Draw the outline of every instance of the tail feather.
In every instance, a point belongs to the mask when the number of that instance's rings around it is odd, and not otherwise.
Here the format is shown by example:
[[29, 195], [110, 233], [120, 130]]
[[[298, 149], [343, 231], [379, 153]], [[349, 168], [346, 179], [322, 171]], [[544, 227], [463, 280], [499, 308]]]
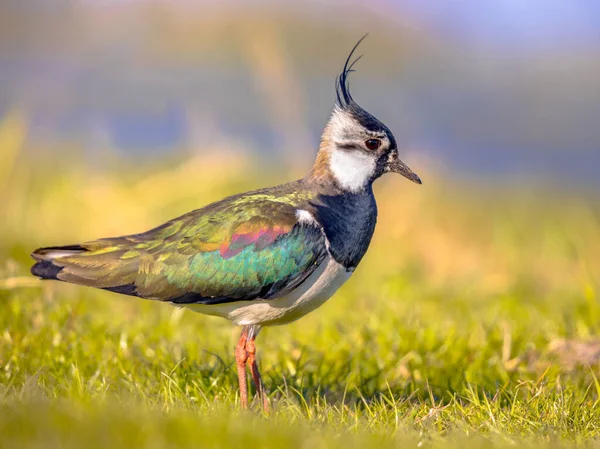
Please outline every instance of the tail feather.
[[58, 280], [58, 274], [63, 270], [64, 266], [60, 266], [53, 263], [53, 259], [61, 257], [70, 256], [87, 251], [87, 249], [80, 245], [69, 245], [65, 246], [38, 248], [30, 255], [37, 261], [31, 268], [31, 273], [43, 279], [47, 279]]
[[51, 260], [58, 257], [68, 256], [81, 253], [87, 251], [87, 248], [80, 245], [66, 245], [64, 246], [48, 247], [40, 248], [36, 249], [31, 255], [34, 259], [38, 261], [47, 260]]
[[106, 289], [117, 288], [134, 282], [138, 267], [137, 258], [124, 259], [120, 257], [128, 250], [123, 243], [107, 240], [102, 240], [78, 245], [73, 245], [39, 248], [30, 255], [37, 261], [31, 268], [31, 273], [43, 279], [49, 279]]

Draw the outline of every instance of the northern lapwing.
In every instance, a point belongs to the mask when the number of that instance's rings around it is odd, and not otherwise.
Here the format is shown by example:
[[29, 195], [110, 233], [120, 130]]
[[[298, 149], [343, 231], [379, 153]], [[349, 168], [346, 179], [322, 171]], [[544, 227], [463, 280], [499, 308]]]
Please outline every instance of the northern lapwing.
[[399, 158], [396, 140], [388, 127], [357, 104], [349, 92], [348, 77], [359, 57], [352, 61], [353, 55], [362, 38], [352, 49], [336, 82], [337, 100], [323, 134], [314, 166], [304, 178], [286, 184], [234, 195], [183, 215], [146, 232], [71, 245], [40, 248], [31, 253], [35, 261], [30, 272], [43, 279], [52, 279], [142, 298], [168, 302], [201, 313], [223, 317], [242, 327], [241, 336], [235, 349], [241, 406], [248, 407], [246, 364], [250, 366], [253, 381], [264, 407], [268, 409], [268, 401], [255, 358], [255, 339], [262, 327], [290, 323], [319, 307], [350, 277], [367, 251], [375, 229], [377, 209], [371, 183], [387, 172], [398, 173], [420, 185], [422, 180]]

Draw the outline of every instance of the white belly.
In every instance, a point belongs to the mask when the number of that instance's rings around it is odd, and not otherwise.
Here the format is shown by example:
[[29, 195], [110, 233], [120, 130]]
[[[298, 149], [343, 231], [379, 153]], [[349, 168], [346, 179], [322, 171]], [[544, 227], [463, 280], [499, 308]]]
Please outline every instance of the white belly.
[[267, 300], [240, 301], [232, 303], [210, 305], [196, 304], [185, 305], [191, 309], [200, 313], [218, 316], [229, 319], [238, 325], [275, 325], [284, 324], [294, 321], [317, 308], [333, 295], [342, 284], [347, 281], [351, 274], [344, 267], [328, 256], [311, 275], [297, 288], [284, 297]]

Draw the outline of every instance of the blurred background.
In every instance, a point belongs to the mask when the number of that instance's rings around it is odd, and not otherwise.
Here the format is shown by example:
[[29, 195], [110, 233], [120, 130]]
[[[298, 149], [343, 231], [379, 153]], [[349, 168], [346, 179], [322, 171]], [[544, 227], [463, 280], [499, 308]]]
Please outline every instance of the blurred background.
[[403, 159], [424, 179], [419, 188], [399, 178], [387, 177], [376, 184], [381, 216], [373, 246], [355, 283], [346, 292], [366, 290], [372, 298], [389, 282], [420, 281], [446, 292], [455, 287], [472, 299], [481, 294], [498, 294], [527, 285], [535, 298], [566, 289], [581, 298], [594, 298], [600, 263], [599, 211], [600, 161], [600, 3], [590, 0], [470, 0], [443, 2], [430, 0], [376, 1], [234, 1], [2, 0], [0, 7], [0, 199], [2, 206], [0, 257], [6, 261], [4, 286], [41, 285], [28, 275], [29, 252], [38, 245], [60, 244], [141, 231], [228, 194], [282, 182], [305, 175], [316, 153], [319, 137], [334, 102], [334, 80], [352, 46], [366, 32], [371, 33], [359, 49], [364, 55], [350, 81], [355, 99], [394, 130]]
[[366, 31], [371, 34], [360, 50], [366, 54], [351, 81], [356, 99], [392, 128], [405, 151], [449, 169], [453, 176], [477, 177], [480, 181], [543, 178], [557, 183], [599, 187], [600, 175], [600, 5], [592, 0], [505, 0], [441, 2], [432, 0], [324, 1], [285, 2], [267, 1], [235, 1], [3, 0], [0, 15], [0, 115], [17, 109], [27, 116], [27, 153], [54, 153], [65, 146], [78, 147], [93, 164], [104, 162], [108, 151], [147, 165], [154, 159], [184, 152], [201, 153], [216, 145], [291, 165], [294, 172], [303, 174], [313, 157], [319, 136], [334, 99], [333, 82], [350, 48]]
[[[68, 244], [143, 231], [225, 196], [302, 177], [310, 167], [335, 98], [334, 81], [354, 43], [369, 31], [359, 51], [364, 54], [350, 80], [355, 100], [393, 129], [403, 159], [425, 182], [420, 187], [400, 177], [386, 176], [374, 184], [380, 215], [371, 247], [350, 281], [320, 310], [289, 326], [261, 333], [261, 362], [274, 387], [282, 379], [309, 399], [322, 390], [336, 401], [346, 396], [346, 378], [357, 384], [356, 402], [389, 390], [398, 398], [427, 393], [431, 386], [439, 397], [479, 385], [494, 398], [499, 384], [519, 393], [524, 382], [556, 381], [562, 399], [562, 384], [585, 393], [598, 391], [590, 366], [600, 366], [600, 2], [593, 0], [462, 0], [276, 1], [0, 0], [0, 385], [14, 387], [18, 397], [35, 384], [51, 398], [71, 394], [84, 379], [93, 395], [131, 394], [136, 398], [159, 396], [160, 373], [176, 373], [184, 393], [199, 369], [210, 373], [193, 394], [211, 401], [225, 391], [232, 399], [237, 390], [231, 355], [238, 331], [222, 320], [185, 313], [166, 305], [54, 282], [42, 282], [29, 274], [30, 253], [35, 247]], [[547, 423], [526, 413], [522, 422]]]

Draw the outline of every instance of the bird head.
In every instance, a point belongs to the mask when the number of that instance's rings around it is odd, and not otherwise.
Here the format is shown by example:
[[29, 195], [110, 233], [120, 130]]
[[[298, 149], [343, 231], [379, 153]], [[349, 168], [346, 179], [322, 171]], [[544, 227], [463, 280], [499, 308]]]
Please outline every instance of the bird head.
[[326, 171], [338, 186], [344, 190], [356, 192], [364, 189], [383, 174], [389, 172], [399, 173], [413, 182], [421, 184], [421, 180], [399, 157], [396, 140], [389, 128], [355, 102], [349, 91], [348, 76], [353, 71], [353, 67], [361, 56], [351, 61], [355, 51], [366, 35], [353, 48], [344, 65], [343, 70], [336, 81], [337, 100], [322, 137], [320, 150], [314, 170]]

